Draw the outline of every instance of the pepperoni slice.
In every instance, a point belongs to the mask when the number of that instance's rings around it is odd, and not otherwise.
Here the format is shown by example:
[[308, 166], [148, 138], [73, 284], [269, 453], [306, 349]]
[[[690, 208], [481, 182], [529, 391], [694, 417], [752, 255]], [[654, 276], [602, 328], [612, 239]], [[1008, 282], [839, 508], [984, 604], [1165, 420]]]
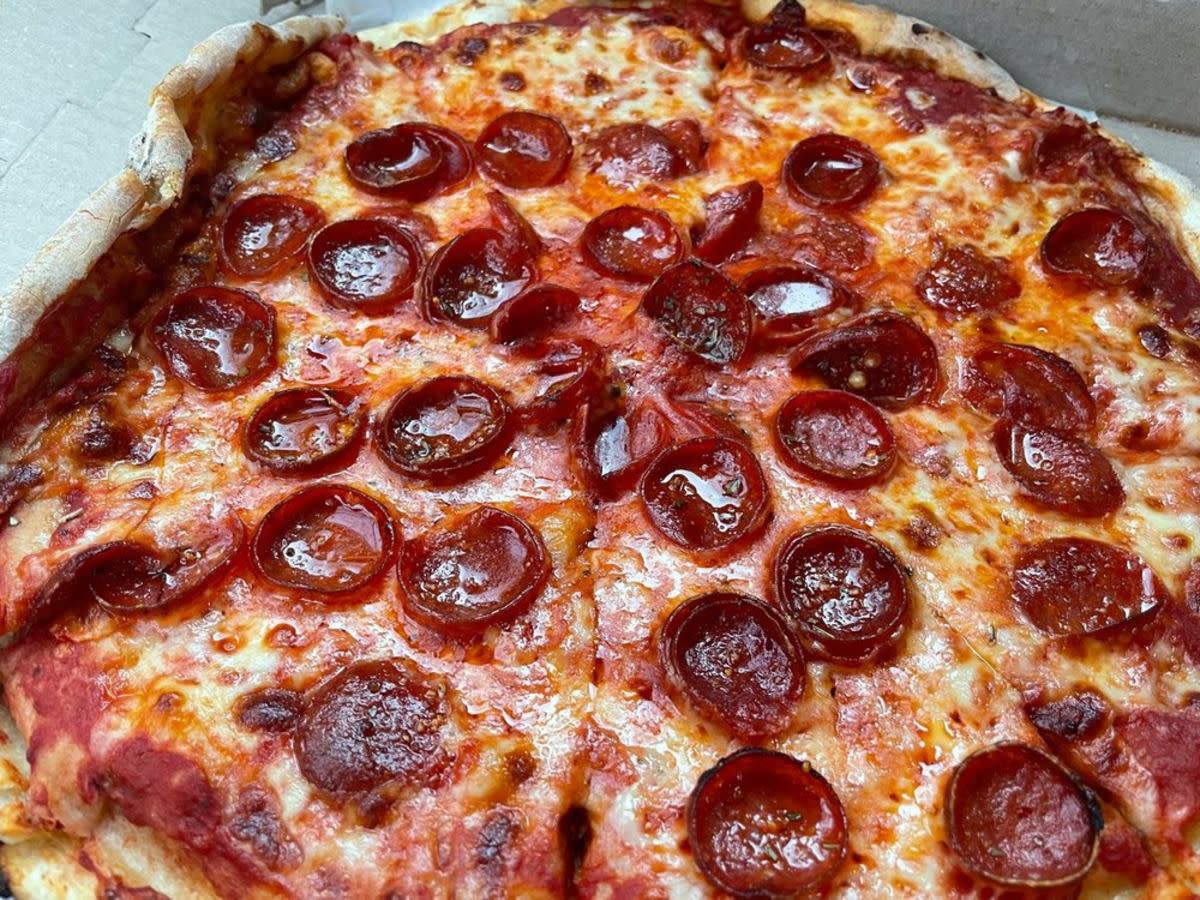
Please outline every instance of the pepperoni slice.
[[520, 348], [521, 355], [538, 360], [537, 372], [541, 382], [536, 397], [519, 411], [521, 420], [537, 426], [555, 425], [571, 417], [579, 407], [590, 400], [602, 388], [603, 357], [599, 347], [586, 339], [581, 338], [557, 343], [541, 342], [525, 345]]
[[834, 877], [848, 853], [848, 827], [844, 809], [833, 787], [808, 764], [783, 753], [750, 747], [727, 757], [701, 776], [689, 799], [687, 820], [689, 844], [701, 871], [715, 887], [737, 897], [791, 897], [817, 891]]
[[706, 718], [720, 724], [737, 737], [749, 740], [775, 735], [789, 724], [802, 694], [805, 682], [804, 658], [785, 621], [773, 608], [753, 597], [733, 593], [719, 592], [698, 596], [674, 608], [658, 632], [660, 658], [672, 687]]
[[1132, 218], [1112, 209], [1093, 207], [1070, 213], [1053, 226], [1043, 240], [1040, 250], [1042, 264], [1052, 274], [1073, 277], [1092, 287], [1102, 288], [1130, 284], [1140, 279], [1148, 267], [1152, 241]]
[[807, 78], [815, 78], [832, 70], [832, 59], [827, 46], [810, 30], [803, 27], [788, 27], [780, 24], [768, 23], [754, 26], [747, 30], [742, 39], [742, 53], [749, 63], [758, 68], [802, 74]]
[[310, 233], [322, 223], [324, 216], [320, 207], [308, 201], [282, 194], [259, 194], [239, 200], [226, 213], [223, 220], [220, 249], [221, 261], [228, 271], [244, 277], [259, 277], [272, 273], [301, 252]]
[[660, 130], [670, 139], [683, 155], [687, 163], [687, 172], [696, 172], [702, 168], [705, 154], [708, 146], [700, 123], [694, 118], [673, 119], [663, 124]]
[[856, 139], [836, 134], [822, 134], [800, 141], [788, 155], [783, 165], [781, 176], [785, 187], [794, 199], [807, 205], [829, 209], [847, 209], [861, 205], [875, 192], [882, 178], [881, 162], [871, 148]]
[[873, 312], [857, 318], [830, 332], [815, 335], [802, 343], [792, 361], [793, 371], [819, 376], [830, 386], [861, 395], [886, 408], [897, 409], [923, 402], [931, 397], [938, 383], [939, 372], [936, 348], [926, 334], [906, 316], [890, 312]]
[[719, 366], [737, 362], [745, 355], [751, 333], [751, 311], [749, 302], [737, 286], [717, 269], [697, 260], [688, 260], [667, 270], [647, 289], [642, 299], [642, 308], [668, 338], [687, 352], [704, 362]]
[[247, 456], [269, 469], [281, 473], [306, 473], [329, 470], [345, 461], [358, 445], [364, 426], [364, 417], [351, 394], [334, 389], [299, 388], [277, 392], [257, 409], [246, 424], [243, 434], [243, 445]]
[[299, 721], [304, 708], [304, 700], [302, 695], [295, 691], [284, 688], [266, 687], [244, 695], [236, 703], [236, 712], [238, 723], [247, 730], [271, 733], [277, 733], [291, 731]]
[[774, 561], [773, 584], [778, 601], [792, 619], [804, 644], [823, 658], [846, 662], [868, 660], [894, 645], [903, 628], [909, 606], [909, 594], [902, 569], [892, 552], [884, 545], [858, 529], [829, 524], [808, 529], [788, 538]]
[[337, 306], [370, 314], [391, 312], [412, 297], [414, 286], [424, 260], [424, 255], [418, 241], [410, 232], [382, 219], [350, 219], [333, 223], [316, 234], [309, 247], [307, 261], [311, 277], [327, 301]]
[[543, 336], [570, 319], [580, 306], [581, 300], [578, 294], [571, 289], [552, 284], [540, 284], [529, 287], [499, 308], [490, 321], [489, 328], [493, 340], [506, 344], [512, 344]]
[[1076, 437], [1045, 429], [1031, 428], [1001, 421], [994, 432], [993, 439], [1000, 461], [1017, 482], [1026, 496], [1040, 504], [1064, 513], [1087, 518], [1104, 516], [1118, 509], [1124, 501], [1125, 495], [1120, 480], [1107, 459], [1100, 451]]
[[767, 347], [791, 346], [810, 331], [822, 317], [841, 309], [854, 309], [861, 305], [861, 298], [854, 292], [820, 270], [801, 264], [769, 265], [751, 272], [741, 281], [741, 287], [753, 306], [756, 314], [755, 342]]
[[982, 311], [997, 310], [1020, 295], [1021, 286], [1012, 276], [1005, 261], [986, 256], [973, 246], [967, 245], [946, 246], [939, 241], [929, 268], [919, 273], [914, 286], [917, 294], [927, 305], [952, 316], [962, 316]]
[[93, 602], [116, 616], [157, 611], [185, 600], [213, 581], [231, 565], [243, 543], [244, 529], [239, 519], [230, 517], [202, 521], [188, 528], [175, 545], [167, 547], [152, 547], [135, 540], [116, 541], [83, 550], [58, 568], [31, 605], [34, 620]]
[[350, 487], [334, 484], [318, 484], [293, 493], [270, 510], [258, 527], [252, 543], [252, 556], [255, 567], [264, 578], [281, 586], [329, 595], [347, 593], [360, 589], [380, 575], [391, 555], [394, 543], [394, 528], [391, 515], [378, 501]]
[[296, 756], [300, 771], [308, 782], [325, 791], [343, 794], [370, 791], [394, 780], [411, 781], [427, 776], [443, 762], [443, 734], [451, 712], [445, 680], [420, 670], [405, 659], [355, 662], [329, 679], [313, 693], [296, 731]]
[[408, 615], [430, 628], [463, 636], [477, 635], [489, 626], [509, 622], [524, 613], [543, 592], [551, 571], [550, 556], [539, 534], [525, 521], [500, 509], [484, 505], [452, 524], [408, 542], [402, 549], [398, 570], [402, 602]]
[[1037, 629], [1054, 637], [1095, 634], [1147, 621], [1170, 599], [1165, 587], [1153, 570], [1139, 557], [1109, 544], [1084, 538], [1068, 537], [1043, 541], [1022, 551], [1015, 562], [1012, 577], [1014, 603]]
[[537, 258], [545, 248], [544, 243], [533, 227], [525, 217], [519, 213], [504, 195], [496, 191], [490, 191], [487, 196], [491, 217], [498, 231], [511, 242], [517, 245], [532, 257]]
[[715, 264], [722, 263], [744, 248], [757, 229], [764, 196], [763, 187], [756, 181], [751, 181], [726, 188], [706, 196], [704, 200], [705, 220], [703, 227], [693, 234], [693, 252], [699, 259]]
[[775, 437], [783, 460], [806, 476], [837, 487], [863, 487], [884, 481], [894, 468], [896, 453], [894, 435], [887, 421], [871, 403], [852, 394], [840, 391], [812, 391], [797, 393], [780, 408], [775, 421]]
[[381, 421], [378, 436], [380, 451], [389, 464], [410, 477], [437, 483], [456, 483], [466, 480], [491, 465], [507, 448], [512, 434], [509, 406], [490, 385], [468, 376], [442, 376], [409, 388], [395, 399]]
[[573, 153], [573, 143], [565, 127], [555, 117], [524, 111], [503, 113], [486, 126], [476, 141], [475, 150], [478, 166], [483, 173], [494, 181], [511, 188], [520, 189], [539, 188], [559, 183], [564, 177]]
[[469, 327], [487, 327], [489, 319], [501, 305], [518, 295], [537, 276], [533, 258], [524, 248], [508, 240], [498, 231], [488, 228], [477, 228], [466, 231], [454, 238], [437, 251], [426, 270], [422, 285], [424, 307], [428, 316], [451, 321]]
[[719, 550], [754, 534], [764, 524], [770, 505], [765, 476], [754, 454], [743, 443], [724, 437], [709, 437], [690, 440], [663, 452], [650, 464], [640, 483], [640, 494], [643, 506], [652, 523], [666, 538], [687, 549], [700, 552]]
[[1027, 887], [1050, 887], [1075, 882], [1087, 872], [1096, 857], [1102, 819], [1096, 800], [1065, 769], [1043, 752], [1023, 743], [1001, 743], [972, 754], [955, 769], [947, 788], [945, 810], [949, 844], [964, 867], [976, 875], [1000, 884]]
[[269, 371], [275, 364], [275, 311], [251, 292], [213, 286], [193, 288], [178, 295], [158, 313], [151, 326], [150, 339], [175, 375], [199, 390], [210, 392], [226, 391], [245, 385]]
[[1066, 432], [1087, 432], [1093, 427], [1095, 415], [1094, 403], [1082, 378], [1070, 363], [1055, 354], [1033, 347], [1014, 344], [995, 344], [982, 347], [973, 353], [963, 370], [963, 396], [967, 403], [980, 412], [1035, 428], [1045, 428]]
[[449, 129], [426, 123], [403, 123], [392, 127], [363, 134], [347, 146], [345, 153], [346, 170], [351, 180], [359, 187], [367, 191], [418, 203], [449, 191], [466, 180], [473, 168], [470, 149], [462, 138]]
[[622, 206], [605, 212], [589, 222], [583, 233], [581, 250], [584, 260], [590, 267], [601, 274], [642, 282], [649, 282], [680, 260], [684, 254], [683, 244], [670, 218], [662, 212], [631, 206]]
[[676, 179], [694, 171], [695, 166], [681, 147], [663, 130], [650, 125], [632, 123], [606, 127], [594, 136], [589, 144], [590, 169], [615, 185], [631, 187], [643, 182], [658, 182]]
[[633, 487], [654, 456], [666, 446], [670, 430], [666, 419], [653, 405], [641, 404], [630, 410], [611, 410], [603, 414], [582, 417], [577, 421], [575, 438], [576, 452], [586, 477], [594, 489], [606, 497], [614, 497]]

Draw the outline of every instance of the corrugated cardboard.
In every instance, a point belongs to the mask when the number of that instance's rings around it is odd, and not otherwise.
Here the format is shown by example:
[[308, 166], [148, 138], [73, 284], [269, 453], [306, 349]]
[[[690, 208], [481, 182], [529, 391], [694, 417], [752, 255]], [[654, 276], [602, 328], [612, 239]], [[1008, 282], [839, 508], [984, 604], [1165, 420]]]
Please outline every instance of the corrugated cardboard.
[[[255, 17], [260, 11], [258, 0], [0, 0], [0, 143], [0, 284], [6, 283], [86, 195], [121, 166], [130, 137], [141, 127], [148, 90], [195, 44], [222, 25]], [[922, 18], [977, 45], [1007, 68], [1025, 85], [1046, 96], [1098, 114], [1112, 130], [1149, 154], [1200, 181], [1200, 0], [890, 0], [893, 8]], [[355, 12], [369, 7], [413, 16], [442, 4], [440, 0], [327, 0], [333, 11]], [[299, 11], [295, 2], [274, 8], [262, 18], [270, 22]], [[361, 17], [353, 24], [364, 28], [378, 22]], [[321, 11], [326, 3], [309, 3], [304, 11]]]

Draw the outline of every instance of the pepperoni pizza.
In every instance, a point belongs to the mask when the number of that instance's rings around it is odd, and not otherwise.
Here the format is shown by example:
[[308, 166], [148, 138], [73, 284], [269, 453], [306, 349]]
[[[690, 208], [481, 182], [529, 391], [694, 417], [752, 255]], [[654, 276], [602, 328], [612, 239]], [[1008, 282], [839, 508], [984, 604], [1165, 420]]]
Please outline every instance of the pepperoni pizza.
[[0, 391], [0, 633], [5, 710], [0, 773], [0, 860], [17, 897], [378, 897], [1191, 896], [1200, 880], [1200, 214], [1187, 184], [1073, 113], [1024, 92], [984, 56], [921, 22], [836, 0], [618, 5], [473, 1], [355, 38], [324, 18], [222, 32], [166, 81], [129, 169], [66, 227], [5, 299]]

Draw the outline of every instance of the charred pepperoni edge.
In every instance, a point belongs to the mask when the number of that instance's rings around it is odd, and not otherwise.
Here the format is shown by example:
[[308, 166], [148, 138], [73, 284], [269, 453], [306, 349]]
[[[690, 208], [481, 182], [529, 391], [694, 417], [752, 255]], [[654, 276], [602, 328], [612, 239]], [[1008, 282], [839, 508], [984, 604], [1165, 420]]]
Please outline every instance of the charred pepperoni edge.
[[[867, 399], [845, 391], [823, 390], [819, 391], [803, 391], [793, 395], [777, 410], [772, 431], [780, 457], [794, 469], [807, 477], [838, 487], [858, 488], [880, 483], [890, 476], [895, 467], [897, 454], [894, 432], [884, 415]], [[882, 439], [881, 462], [862, 474], [843, 474], [820, 468], [801, 458], [799, 451], [788, 444], [785, 419], [791, 420], [798, 413], [804, 414], [823, 409], [828, 410], [833, 403], [842, 403], [844, 408], [852, 408], [868, 421], [875, 434]]]
[[[1090, 870], [1098, 855], [1100, 844], [1099, 838], [1104, 826], [1104, 818], [1097, 798], [1075, 773], [1066, 768], [1050, 755], [1039, 749], [1016, 741], [1006, 741], [976, 751], [957, 765], [946, 788], [945, 816], [947, 840], [960, 865], [976, 876], [998, 884], [1020, 887], [1046, 888], [1071, 884], [1079, 880]], [[958, 840], [954, 817], [954, 798], [960, 773], [969, 762], [996, 750], [1011, 747], [1021, 749], [1037, 755], [1076, 787], [1091, 819], [1093, 830], [1092, 850], [1088, 861], [1078, 872], [1057, 880], [1043, 881], [1025, 881], [1018, 879], [1008, 879], [978, 870], [967, 861]]]
[[[228, 271], [236, 275], [257, 279], [267, 277], [283, 268], [289, 262], [303, 255], [310, 235], [324, 224], [325, 216], [320, 207], [310, 201], [284, 194], [252, 194], [239, 200], [230, 206], [221, 220], [218, 252], [222, 266]], [[235, 215], [245, 209], [248, 204], [254, 201], [264, 202], [267, 198], [280, 203], [289, 203], [307, 219], [301, 238], [292, 250], [268, 266], [244, 268], [228, 252], [227, 230]]]
[[[357, 398], [345, 391], [336, 388], [298, 387], [277, 392], [265, 400], [251, 415], [242, 430], [242, 447], [247, 457], [268, 469], [281, 474], [316, 473], [328, 472], [361, 447], [367, 417]], [[352, 432], [341, 445], [311, 460], [280, 460], [259, 452], [253, 434], [266, 423], [265, 418], [276, 404], [285, 404], [294, 399], [300, 399], [303, 395], [320, 396], [336, 411], [352, 422]]]
[[[284, 497], [265, 514], [255, 530], [250, 546], [251, 561], [256, 572], [268, 582], [288, 589], [315, 593], [330, 597], [344, 597], [349, 596], [373, 584], [387, 568], [394, 553], [396, 544], [394, 515], [384, 504], [360, 490], [341, 483], [318, 482], [293, 492]], [[295, 523], [295, 517], [283, 518], [284, 513], [306, 512], [309, 501], [322, 495], [336, 496], [339, 500], [346, 498], [367, 508], [381, 527], [384, 545], [374, 566], [351, 585], [339, 588], [318, 588], [296, 579], [277, 579], [269, 573], [264, 562], [276, 537]]]

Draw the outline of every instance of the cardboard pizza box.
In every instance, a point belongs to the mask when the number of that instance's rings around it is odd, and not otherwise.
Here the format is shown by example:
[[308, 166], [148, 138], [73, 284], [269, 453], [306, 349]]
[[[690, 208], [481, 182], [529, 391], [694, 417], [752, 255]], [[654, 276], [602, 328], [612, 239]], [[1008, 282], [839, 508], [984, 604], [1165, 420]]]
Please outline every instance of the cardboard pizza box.
[[[359, 29], [442, 6], [442, 0], [330, 0], [301, 3], [272, 0], [22, 0], [0, 1], [0, 82], [9, 87], [0, 93], [0, 282], [7, 285], [23, 264], [88, 194], [122, 166], [129, 141], [141, 126], [150, 88], [199, 41], [225, 24], [258, 17], [269, 23], [301, 11], [342, 13]], [[1110, 129], [1150, 155], [1200, 181], [1200, 1], [1185, 0], [887, 0], [892, 7], [930, 22], [984, 49], [1028, 88], [1082, 110], [1094, 111]]]

